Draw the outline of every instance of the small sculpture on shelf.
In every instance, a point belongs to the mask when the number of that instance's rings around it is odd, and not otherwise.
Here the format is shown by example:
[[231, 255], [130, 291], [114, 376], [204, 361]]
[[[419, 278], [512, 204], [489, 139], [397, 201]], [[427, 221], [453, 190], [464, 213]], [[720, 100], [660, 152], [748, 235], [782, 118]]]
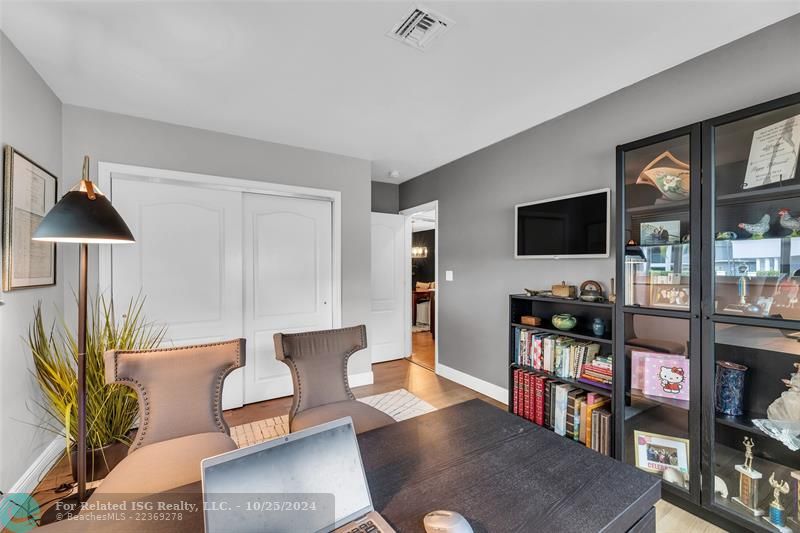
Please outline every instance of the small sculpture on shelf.
[[765, 234], [769, 231], [771, 218], [769, 214], [765, 214], [757, 223], [742, 223], [738, 224], [738, 227], [746, 232], [751, 234], [751, 239], [756, 240], [763, 239]]
[[738, 235], [732, 231], [724, 231], [716, 233], [715, 240], [719, 241], [723, 241], [734, 240], [738, 239]]
[[718, 476], [714, 476], [714, 488], [715, 494], [719, 494], [723, 499], [727, 500], [729, 495], [728, 487], [723, 479]]
[[791, 230], [791, 237], [800, 237], [800, 219], [791, 217], [789, 210], [784, 208], [779, 211], [778, 214], [780, 218], [779, 221], [781, 227]]
[[610, 281], [610, 293], [608, 299], [609, 303], [616, 303], [616, 299], [615, 278], [611, 278]]
[[760, 497], [758, 488], [759, 480], [763, 477], [761, 473], [752, 468], [754, 456], [753, 449], [755, 444], [751, 437], [745, 437], [743, 443], [746, 450], [744, 463], [739, 465], [735, 465], [735, 469], [739, 472], [740, 476], [739, 485], [739, 495], [732, 498], [732, 501], [739, 503], [755, 516], [763, 516], [765, 512], [757, 507]]
[[754, 419], [753, 423], [766, 434], [780, 441], [792, 451], [800, 450], [800, 363], [793, 363], [796, 371], [790, 375], [790, 379], [782, 379], [783, 383], [787, 386], [788, 390], [782, 393], [780, 397], [773, 401], [767, 409], [767, 419]]
[[602, 287], [598, 281], [588, 280], [582, 283], [579, 290], [579, 299], [588, 302], [602, 302], [605, 300]]
[[[641, 172], [636, 181], [637, 185], [646, 184], [654, 187], [660, 191], [663, 196], [662, 200], [673, 201], [679, 201], [688, 199], [690, 192], [690, 166], [676, 158], [670, 151], [665, 151], [649, 163]], [[674, 166], [655, 166], [665, 159], [670, 160]]]
[[738, 267], [738, 269], [740, 276], [737, 283], [737, 288], [739, 299], [739, 305], [743, 306], [747, 306], [748, 284], [747, 273], [749, 269], [748, 265], [743, 264]]
[[605, 321], [599, 317], [594, 317], [592, 324], [592, 330], [595, 335], [601, 337], [605, 334]]
[[790, 488], [788, 482], [775, 479], [775, 473], [773, 472], [768, 480], [773, 489], [773, 500], [770, 504], [769, 509], [769, 515], [764, 517], [766, 521], [783, 533], [792, 533], [791, 528], [786, 527], [786, 511], [780, 501], [781, 495], [789, 494]]

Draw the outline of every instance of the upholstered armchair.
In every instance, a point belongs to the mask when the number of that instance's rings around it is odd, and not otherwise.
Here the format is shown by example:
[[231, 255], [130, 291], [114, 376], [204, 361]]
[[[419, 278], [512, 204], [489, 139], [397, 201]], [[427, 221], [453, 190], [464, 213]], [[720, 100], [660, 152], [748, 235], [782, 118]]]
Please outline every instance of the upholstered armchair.
[[140, 425], [126, 458], [115, 467], [94, 493], [93, 498], [103, 494], [120, 493], [157, 493], [189, 485], [200, 480], [200, 463], [202, 459], [236, 449], [236, 445], [229, 435], [229, 429], [222, 415], [221, 401], [224, 378], [232, 371], [245, 363], [245, 339], [192, 346], [142, 351], [110, 351], [105, 354], [106, 383], [126, 384], [137, 392], [140, 409]]
[[356, 432], [360, 433], [393, 423], [394, 419], [381, 411], [356, 400], [349, 386], [347, 371], [348, 360], [352, 354], [367, 347], [366, 329], [363, 325], [348, 328], [290, 334], [274, 334], [276, 358], [290, 367], [294, 388], [294, 398], [289, 414], [290, 431], [297, 431], [349, 415], [353, 420]]

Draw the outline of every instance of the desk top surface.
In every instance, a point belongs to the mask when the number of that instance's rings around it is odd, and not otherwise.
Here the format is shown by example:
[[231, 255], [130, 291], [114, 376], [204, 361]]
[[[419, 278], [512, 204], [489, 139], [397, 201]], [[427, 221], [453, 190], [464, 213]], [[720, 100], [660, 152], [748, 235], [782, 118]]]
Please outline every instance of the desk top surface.
[[[362, 434], [358, 438], [375, 509], [400, 533], [424, 531], [422, 520], [428, 512], [441, 509], [456, 511], [467, 517], [475, 532], [507, 532], [554, 531], [563, 532], [626, 531], [648, 512], [660, 497], [660, 480], [636, 469], [594, 452], [579, 444], [479, 400], [472, 400]], [[113, 522], [63, 522], [44, 529], [62, 532], [142, 531], [143, 522], [126, 520]], [[203, 531], [202, 513], [190, 513], [181, 522], [148, 522], [146, 530], [154, 532]], [[200, 484], [196, 483], [174, 490], [183, 500], [202, 504]]]
[[503, 532], [528, 531], [535, 525], [538, 531], [580, 532], [601, 531], [627, 531], [660, 499], [660, 480], [635, 468], [599, 454], [581, 445], [479, 400], [472, 400], [454, 406], [359, 435], [359, 441], [375, 508], [399, 531], [423, 531], [422, 520], [426, 513], [440, 509], [457, 511], [468, 519], [476, 533], [483, 531]]

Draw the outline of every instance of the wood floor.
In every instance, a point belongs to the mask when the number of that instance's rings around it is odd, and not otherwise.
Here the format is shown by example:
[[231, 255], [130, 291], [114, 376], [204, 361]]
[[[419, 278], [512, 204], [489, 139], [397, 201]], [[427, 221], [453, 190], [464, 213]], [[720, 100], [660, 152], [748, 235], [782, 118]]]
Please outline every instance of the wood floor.
[[425, 332], [418, 332], [412, 333], [412, 353], [408, 358], [409, 360], [428, 369], [433, 370], [435, 367], [435, 342], [430, 331]]
[[[357, 398], [391, 391], [404, 388], [439, 409], [475, 398], [479, 398], [505, 410], [505, 405], [472, 390], [438, 376], [421, 366], [404, 359], [373, 365], [374, 384], [356, 388], [354, 392]], [[681, 509], [662, 500], [656, 505], [657, 519], [657, 532], [662, 533], [714, 533], [724, 531]], [[232, 426], [287, 414], [291, 404], [291, 397], [287, 397], [248, 405], [238, 409], [226, 411], [224, 415], [228, 424]], [[68, 480], [69, 476], [65, 464], [59, 464], [44, 478], [37, 489], [37, 500], [43, 502], [57, 496], [51, 489]]]

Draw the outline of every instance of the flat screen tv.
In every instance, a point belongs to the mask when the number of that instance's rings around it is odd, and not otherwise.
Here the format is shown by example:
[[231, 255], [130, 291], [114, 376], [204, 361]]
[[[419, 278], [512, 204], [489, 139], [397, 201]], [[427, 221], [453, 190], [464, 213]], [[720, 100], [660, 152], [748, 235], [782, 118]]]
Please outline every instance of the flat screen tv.
[[515, 258], [596, 258], [609, 257], [610, 189], [602, 189], [555, 198], [515, 205]]

